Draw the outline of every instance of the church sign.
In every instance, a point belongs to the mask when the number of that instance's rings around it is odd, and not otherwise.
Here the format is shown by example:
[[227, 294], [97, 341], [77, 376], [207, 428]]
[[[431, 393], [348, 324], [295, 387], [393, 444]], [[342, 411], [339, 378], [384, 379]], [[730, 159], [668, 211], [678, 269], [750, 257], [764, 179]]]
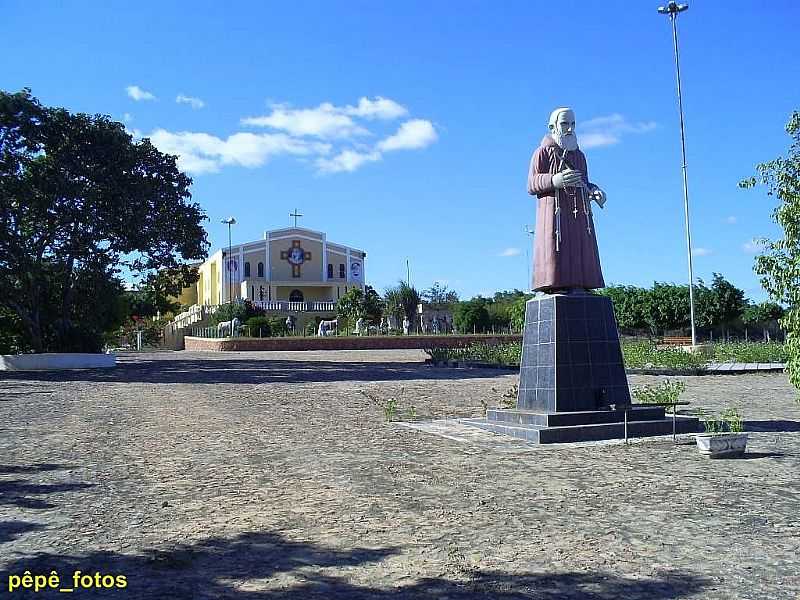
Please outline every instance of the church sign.
[[297, 278], [301, 277], [300, 266], [306, 261], [311, 260], [312, 256], [310, 252], [306, 252], [301, 246], [301, 242], [298, 240], [293, 240], [290, 248], [285, 251], [281, 251], [281, 260], [287, 260], [292, 267], [292, 277]]
[[352, 260], [350, 265], [351, 269], [351, 279], [354, 281], [361, 281], [362, 277], [362, 267], [361, 262], [356, 260]]

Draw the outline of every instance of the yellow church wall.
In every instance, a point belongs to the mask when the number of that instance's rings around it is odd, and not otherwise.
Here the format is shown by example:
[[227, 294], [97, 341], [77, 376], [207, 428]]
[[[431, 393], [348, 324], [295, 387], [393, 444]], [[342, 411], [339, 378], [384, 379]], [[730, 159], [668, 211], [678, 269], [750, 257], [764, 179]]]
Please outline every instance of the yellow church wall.
[[196, 284], [189, 287], [183, 289], [176, 301], [182, 305], [190, 306], [198, 303], [198, 289]]

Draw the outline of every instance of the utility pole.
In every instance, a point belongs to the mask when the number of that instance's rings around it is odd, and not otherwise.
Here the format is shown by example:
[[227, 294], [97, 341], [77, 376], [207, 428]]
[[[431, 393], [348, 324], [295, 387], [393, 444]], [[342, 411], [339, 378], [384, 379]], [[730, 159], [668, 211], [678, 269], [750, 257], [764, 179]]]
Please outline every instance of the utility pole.
[[226, 267], [229, 283], [229, 303], [233, 303], [233, 298], [232, 261], [232, 249], [231, 226], [236, 223], [236, 219], [232, 216], [220, 222], [228, 225], [229, 239], [229, 249]]
[[676, 72], [678, 105], [679, 111], [682, 160], [683, 189], [684, 195], [685, 231], [687, 249], [689, 280], [690, 313], [692, 346], [696, 346], [695, 312], [694, 308], [692, 252], [690, 226], [686, 155], [685, 148], [685, 140], [684, 117], [682, 103], [681, 83], [680, 72], [678, 42], [676, 20], [679, 13], [688, 10], [688, 4], [679, 4], [672, 0], [666, 6], [662, 6], [657, 9], [660, 14], [669, 15], [671, 21], [673, 33]]

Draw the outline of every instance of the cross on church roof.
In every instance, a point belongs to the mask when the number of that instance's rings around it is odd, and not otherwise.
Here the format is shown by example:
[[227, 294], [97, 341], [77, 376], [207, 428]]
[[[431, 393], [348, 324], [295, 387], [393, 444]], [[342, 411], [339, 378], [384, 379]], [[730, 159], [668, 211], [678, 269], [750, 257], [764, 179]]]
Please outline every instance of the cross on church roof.
[[298, 213], [298, 209], [296, 208], [295, 207], [294, 212], [289, 214], [290, 217], [294, 217], [294, 227], [297, 227], [297, 218], [305, 215]]

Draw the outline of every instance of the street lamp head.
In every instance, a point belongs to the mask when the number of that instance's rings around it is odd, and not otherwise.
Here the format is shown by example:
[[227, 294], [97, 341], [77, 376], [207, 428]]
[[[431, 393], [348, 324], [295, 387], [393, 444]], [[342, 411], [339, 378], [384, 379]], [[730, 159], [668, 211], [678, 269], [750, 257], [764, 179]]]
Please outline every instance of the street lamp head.
[[221, 220], [221, 223], [225, 224], [230, 225], [236, 224], [236, 219], [233, 217], [229, 217], [226, 219]]
[[673, 0], [665, 6], [658, 7], [657, 11], [661, 14], [667, 14], [674, 15], [689, 9], [688, 4], [679, 4]]

